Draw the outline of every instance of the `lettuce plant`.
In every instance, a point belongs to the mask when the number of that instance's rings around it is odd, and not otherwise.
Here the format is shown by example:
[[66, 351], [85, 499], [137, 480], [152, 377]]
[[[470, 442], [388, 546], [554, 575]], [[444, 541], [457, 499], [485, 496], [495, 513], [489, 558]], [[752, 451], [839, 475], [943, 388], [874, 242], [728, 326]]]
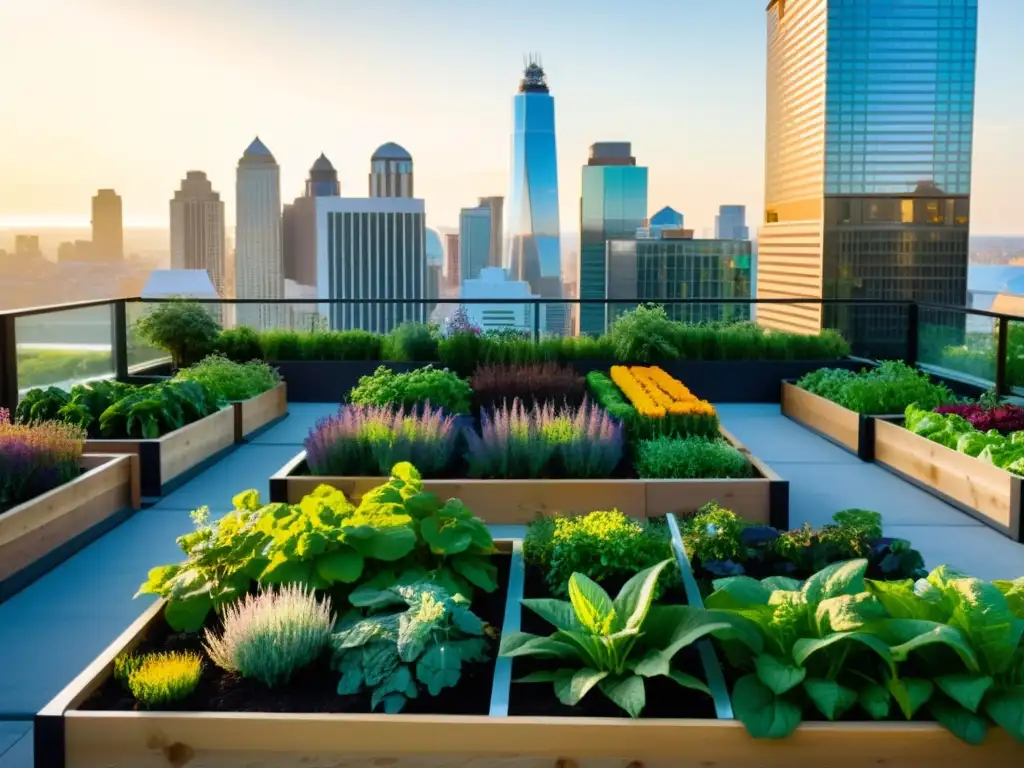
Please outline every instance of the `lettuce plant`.
[[1024, 476], [1024, 432], [1015, 432], [1007, 436], [994, 429], [984, 432], [979, 432], [969, 420], [955, 413], [941, 413], [922, 409], [912, 405], [907, 408], [905, 414], [905, 427], [913, 433], [957, 451], [974, 457], [1015, 474]]
[[424, 687], [428, 695], [435, 696], [460, 682], [463, 664], [486, 661], [489, 649], [483, 621], [470, 610], [466, 599], [427, 582], [416, 583], [391, 588], [397, 600], [407, 606], [403, 612], [379, 614], [366, 618], [343, 621], [340, 630], [331, 637], [333, 667], [342, 673], [337, 688], [338, 695], [353, 695], [365, 690], [371, 690], [371, 711], [381, 706], [386, 714], [395, 714], [401, 711], [409, 699], [417, 698]]
[[524, 599], [522, 604], [557, 628], [550, 638], [517, 631], [503, 636], [499, 654], [506, 657], [531, 656], [556, 662], [557, 668], [536, 671], [516, 681], [523, 683], [553, 682], [556, 696], [565, 706], [575, 706], [588, 693], [595, 688], [634, 718], [639, 717], [646, 703], [645, 678], [665, 675], [683, 687], [709, 693], [705, 684], [692, 676], [671, 668], [674, 655], [704, 635], [729, 629], [730, 623], [716, 620], [711, 613], [683, 606], [651, 606], [659, 574], [671, 561], [665, 560], [632, 576], [614, 600], [597, 583], [580, 573], [573, 574], [569, 583], [569, 603], [553, 599]]

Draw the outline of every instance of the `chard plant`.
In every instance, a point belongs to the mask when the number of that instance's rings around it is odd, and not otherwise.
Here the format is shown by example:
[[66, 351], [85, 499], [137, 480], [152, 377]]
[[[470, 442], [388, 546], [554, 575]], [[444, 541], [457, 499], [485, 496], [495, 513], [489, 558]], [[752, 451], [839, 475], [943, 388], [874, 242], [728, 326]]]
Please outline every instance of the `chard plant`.
[[522, 683], [553, 683], [556, 696], [562, 704], [575, 707], [594, 687], [633, 718], [640, 717], [646, 703], [645, 678], [666, 676], [683, 687], [710, 694], [705, 684], [691, 675], [671, 668], [672, 659], [681, 650], [709, 633], [730, 630], [730, 622], [716, 619], [711, 613], [683, 606], [651, 606], [660, 573], [671, 561], [665, 560], [631, 577], [614, 600], [597, 583], [581, 573], [574, 573], [569, 582], [569, 602], [552, 599], [524, 599], [522, 604], [557, 628], [549, 638], [517, 631], [503, 636], [499, 654], [506, 657], [531, 656], [557, 663], [557, 668], [535, 671], [516, 681]]

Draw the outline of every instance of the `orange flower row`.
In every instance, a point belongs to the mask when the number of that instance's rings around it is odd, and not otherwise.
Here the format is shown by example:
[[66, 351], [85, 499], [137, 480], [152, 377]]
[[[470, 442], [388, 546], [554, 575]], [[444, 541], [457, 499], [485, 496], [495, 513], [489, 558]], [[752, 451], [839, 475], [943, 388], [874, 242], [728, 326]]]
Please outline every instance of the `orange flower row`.
[[611, 378], [627, 397], [640, 414], [653, 418], [662, 418], [667, 414], [690, 416], [716, 416], [715, 408], [709, 403], [695, 396], [680, 382], [657, 367], [635, 367], [615, 366], [611, 370]]

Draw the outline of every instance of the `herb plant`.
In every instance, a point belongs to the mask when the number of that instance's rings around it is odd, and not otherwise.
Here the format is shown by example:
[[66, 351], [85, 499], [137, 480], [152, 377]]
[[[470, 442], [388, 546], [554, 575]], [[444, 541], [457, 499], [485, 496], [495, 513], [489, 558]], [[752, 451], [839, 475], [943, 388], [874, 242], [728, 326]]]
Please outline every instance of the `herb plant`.
[[381, 707], [386, 714], [396, 714], [404, 708], [408, 700], [418, 698], [424, 688], [428, 696], [438, 696], [444, 689], [457, 686], [465, 664], [487, 661], [489, 647], [483, 621], [470, 610], [468, 601], [459, 594], [453, 595], [428, 581], [389, 588], [396, 601], [408, 606], [402, 612], [377, 614], [367, 618], [350, 620], [330, 639], [333, 650], [332, 666], [342, 673], [337, 688], [338, 695], [353, 695], [365, 690], [371, 690], [371, 712]]
[[172, 356], [172, 366], [177, 369], [199, 361], [213, 350], [221, 332], [221, 326], [206, 307], [197, 302], [184, 300], [176, 300], [160, 303], [136, 321], [132, 328], [142, 339], [156, 347], [166, 350]]
[[259, 333], [248, 326], [240, 326], [235, 328], [223, 330], [217, 340], [215, 347], [215, 352], [237, 363], [244, 363], [254, 360], [262, 360], [262, 352]]
[[397, 361], [416, 362], [430, 362], [438, 360], [438, 340], [427, 325], [419, 323], [402, 323], [393, 329], [385, 340], [383, 352], [384, 359]]
[[194, 691], [201, 678], [203, 667], [202, 659], [198, 654], [187, 652], [169, 652], [152, 654], [136, 657], [122, 663], [120, 667], [126, 686], [143, 707], [150, 709], [157, 709], [184, 699]]
[[54, 422], [40, 422], [25, 424], [12, 424], [8, 410], [0, 408], [0, 513], [74, 479], [79, 475], [79, 460], [83, 451], [85, 431], [71, 425]]
[[954, 402], [955, 396], [944, 384], [932, 382], [928, 374], [906, 365], [900, 361], [885, 361], [876, 368], [857, 373], [839, 369], [821, 369], [808, 374], [798, 381], [797, 386], [834, 402], [844, 407], [862, 414], [891, 414], [902, 413], [908, 406], [913, 405], [930, 410], [938, 406]]
[[636, 469], [639, 477], [655, 479], [747, 478], [752, 476], [752, 465], [743, 453], [724, 440], [696, 436], [681, 438], [661, 436], [650, 440], [639, 440], [636, 447]]
[[639, 717], [646, 703], [645, 678], [667, 676], [683, 687], [708, 693], [707, 687], [695, 677], [671, 668], [672, 657], [701, 637], [718, 630], [729, 630], [730, 624], [713, 619], [709, 613], [683, 606], [651, 606], [659, 574], [671, 561], [665, 560], [633, 576], [622, 588], [614, 600], [595, 582], [582, 574], [573, 574], [569, 583], [569, 603], [552, 599], [525, 599], [521, 603], [557, 629], [549, 638], [519, 631], [503, 635], [499, 655], [506, 657], [532, 656], [552, 661], [552, 668], [535, 671], [516, 681], [520, 683], [553, 683], [556, 696], [565, 706], [574, 706], [595, 688], [632, 717]]
[[385, 366], [379, 366], [372, 375], [362, 377], [356, 387], [351, 390], [349, 399], [352, 404], [361, 405], [390, 406], [396, 408], [413, 409], [428, 403], [452, 414], [469, 413], [471, 391], [469, 384], [463, 379], [447, 370], [438, 369], [428, 365], [417, 370], [398, 374]]
[[528, 407], [542, 406], [549, 403], [580, 407], [586, 396], [585, 380], [570, 367], [552, 363], [519, 365], [488, 365], [477, 368], [470, 382], [473, 393], [473, 405], [475, 410], [499, 408], [518, 399]]
[[272, 389], [280, 383], [280, 376], [277, 371], [262, 361], [252, 360], [242, 363], [234, 362], [223, 356], [211, 355], [194, 365], [179, 371], [175, 378], [176, 381], [194, 381], [200, 383], [211, 393], [218, 398], [225, 401], [240, 401], [255, 397]]

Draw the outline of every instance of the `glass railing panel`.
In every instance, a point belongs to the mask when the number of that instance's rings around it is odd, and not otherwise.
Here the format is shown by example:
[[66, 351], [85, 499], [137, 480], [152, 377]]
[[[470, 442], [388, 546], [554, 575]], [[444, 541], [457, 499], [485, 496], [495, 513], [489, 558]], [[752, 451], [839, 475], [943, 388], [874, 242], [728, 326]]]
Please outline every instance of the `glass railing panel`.
[[55, 386], [65, 389], [85, 381], [112, 378], [115, 373], [113, 345], [113, 304], [100, 305], [19, 316], [15, 320], [18, 389], [21, 394], [33, 388]]
[[1005, 370], [1006, 374], [1006, 385], [1011, 394], [1018, 396], [1024, 396], [1024, 319], [1020, 320], [1009, 320], [1007, 326], [1008, 330], [1007, 337]]
[[936, 309], [921, 307], [919, 311], [919, 364], [929, 366], [986, 387], [994, 386], [996, 375], [996, 358], [998, 321], [991, 317], [970, 314], [962, 310]]

